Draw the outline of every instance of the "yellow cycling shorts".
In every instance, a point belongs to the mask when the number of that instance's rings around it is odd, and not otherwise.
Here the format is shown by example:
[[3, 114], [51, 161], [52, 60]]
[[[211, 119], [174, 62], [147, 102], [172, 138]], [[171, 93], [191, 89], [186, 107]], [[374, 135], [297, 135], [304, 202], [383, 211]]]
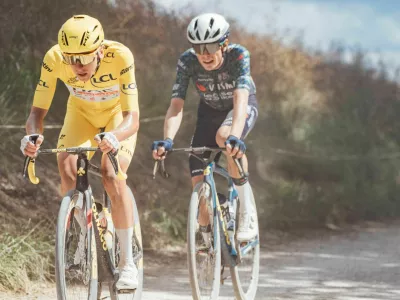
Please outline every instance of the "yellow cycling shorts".
[[[78, 147], [97, 147], [98, 145], [94, 139], [95, 135], [103, 131], [107, 132], [113, 130], [122, 123], [123, 116], [119, 105], [111, 109], [105, 110], [92, 110], [89, 112], [82, 109], [75, 101], [75, 99], [69, 99], [67, 107], [67, 110], [62, 129], [61, 129], [58, 141], [57, 148]], [[130, 163], [136, 146], [137, 133], [120, 143], [120, 147], [118, 153], [121, 156], [127, 158]], [[88, 155], [89, 160], [95, 153], [91, 151]]]

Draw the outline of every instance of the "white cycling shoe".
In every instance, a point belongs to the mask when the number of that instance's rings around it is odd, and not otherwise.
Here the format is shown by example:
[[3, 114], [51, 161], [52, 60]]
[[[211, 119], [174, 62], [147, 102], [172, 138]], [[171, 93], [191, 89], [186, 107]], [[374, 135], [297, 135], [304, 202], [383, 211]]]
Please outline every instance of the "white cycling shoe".
[[244, 242], [249, 241], [258, 235], [258, 231], [257, 216], [255, 212], [253, 213], [249, 213], [245, 212], [239, 215], [239, 224], [237, 232], [236, 237], [239, 242]]
[[134, 263], [130, 263], [123, 266], [120, 270], [120, 275], [119, 279], [116, 284], [116, 288], [119, 290], [133, 290], [138, 288], [138, 271], [136, 266]]

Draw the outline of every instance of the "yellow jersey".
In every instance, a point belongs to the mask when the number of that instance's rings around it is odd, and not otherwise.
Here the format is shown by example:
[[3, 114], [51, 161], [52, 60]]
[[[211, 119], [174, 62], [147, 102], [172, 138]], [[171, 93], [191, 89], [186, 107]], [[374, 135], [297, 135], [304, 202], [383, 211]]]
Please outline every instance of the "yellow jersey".
[[105, 40], [103, 44], [104, 48], [104, 56], [99, 65], [98, 69], [92, 78], [88, 82], [83, 82], [77, 79], [70, 66], [66, 64], [63, 60], [61, 51], [58, 45], [53, 46], [45, 55], [42, 65], [40, 79], [35, 92], [33, 106], [48, 110], [53, 99], [58, 78], [64, 82], [70, 93], [69, 101], [75, 107], [90, 121], [94, 123], [100, 123], [95, 120], [99, 115], [106, 116], [108, 111], [113, 114], [118, 111], [135, 111], [139, 113], [138, 100], [138, 92], [135, 77], [134, 57], [131, 51], [124, 45], [115, 41]]

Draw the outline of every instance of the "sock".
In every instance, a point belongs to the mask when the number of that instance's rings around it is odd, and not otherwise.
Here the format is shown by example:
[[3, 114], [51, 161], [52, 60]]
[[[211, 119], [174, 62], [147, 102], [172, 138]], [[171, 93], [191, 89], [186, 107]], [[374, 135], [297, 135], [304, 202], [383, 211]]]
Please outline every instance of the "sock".
[[119, 241], [120, 247], [120, 257], [119, 268], [124, 266], [127, 264], [133, 264], [132, 240], [133, 232], [133, 227], [129, 227], [131, 228], [123, 229], [116, 229], [116, 233]]
[[249, 182], [244, 183], [246, 184], [240, 185], [234, 185], [237, 190], [240, 201], [240, 214], [247, 213], [254, 213], [255, 209], [254, 200], [254, 196]]

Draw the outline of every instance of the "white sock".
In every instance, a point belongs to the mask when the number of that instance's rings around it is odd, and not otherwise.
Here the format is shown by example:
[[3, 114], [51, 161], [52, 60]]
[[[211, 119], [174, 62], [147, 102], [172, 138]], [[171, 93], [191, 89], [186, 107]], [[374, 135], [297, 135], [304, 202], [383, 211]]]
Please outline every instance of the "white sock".
[[133, 227], [129, 227], [131, 228], [123, 229], [116, 229], [116, 233], [120, 244], [120, 258], [119, 267], [123, 267], [127, 264], [133, 264], [132, 240], [133, 232]]
[[239, 198], [240, 200], [240, 211], [239, 211], [241, 214], [246, 213], [252, 213], [255, 211], [254, 198], [254, 197], [251, 186], [250, 186], [249, 182], [247, 182], [243, 185], [239, 186], [235, 185], [236, 190], [237, 188]]

